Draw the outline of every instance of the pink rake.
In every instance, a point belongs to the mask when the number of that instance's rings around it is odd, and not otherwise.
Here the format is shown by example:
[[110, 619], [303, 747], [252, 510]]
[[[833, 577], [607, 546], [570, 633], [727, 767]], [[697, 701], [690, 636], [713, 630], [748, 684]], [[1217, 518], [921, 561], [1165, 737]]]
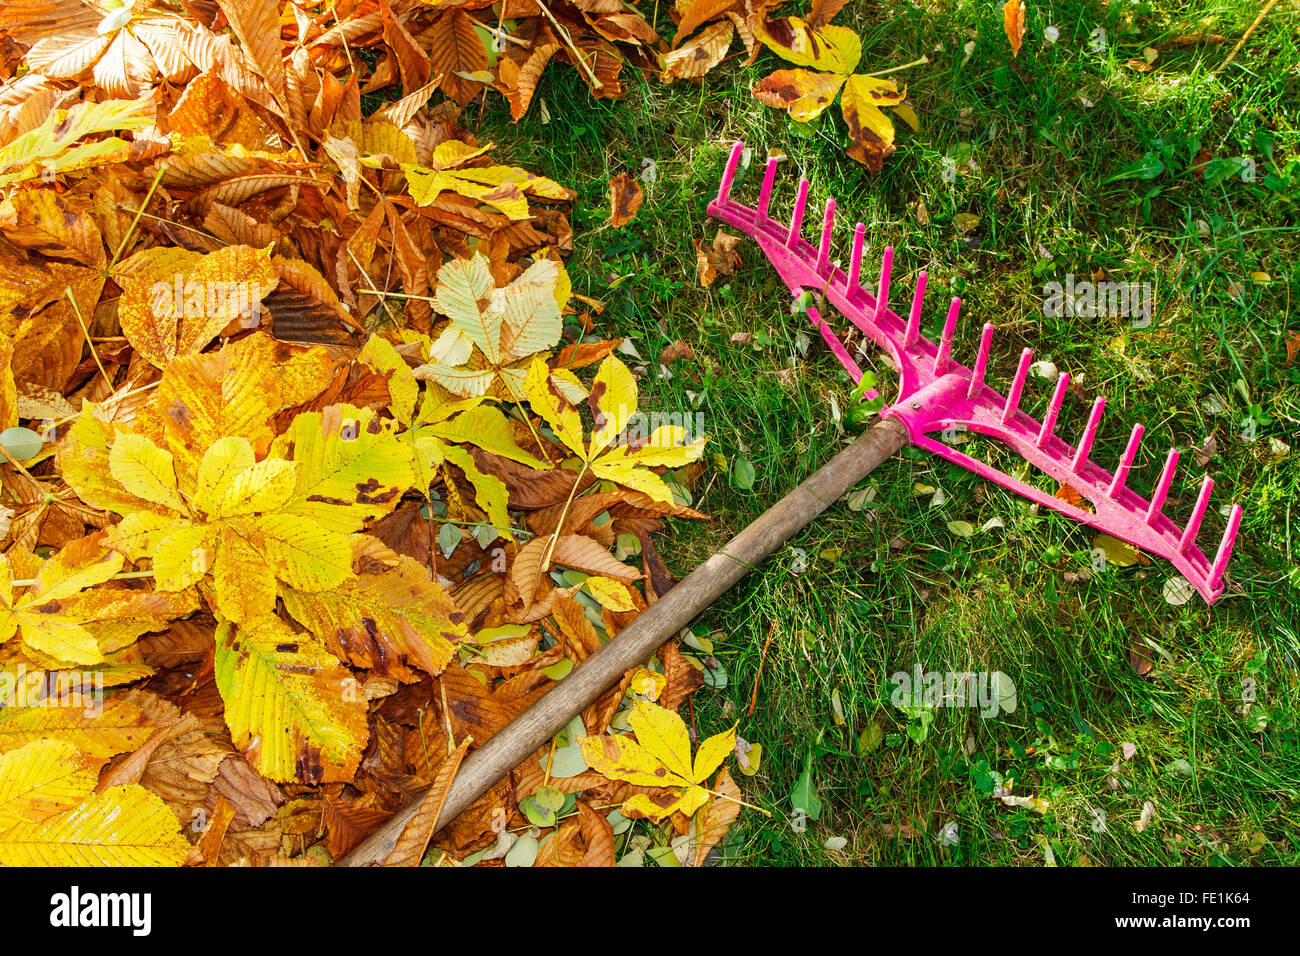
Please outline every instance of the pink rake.
[[[1077, 446], [1073, 446], [1056, 434], [1056, 422], [1070, 379], [1065, 373], [1059, 377], [1042, 423], [1019, 410], [1033, 352], [1024, 348], [1006, 397], [984, 382], [995, 326], [985, 323], [972, 370], [954, 360], [950, 351], [962, 301], [952, 298], [938, 345], [919, 334], [927, 275], [920, 272], [906, 319], [888, 308], [893, 249], [885, 247], [874, 293], [860, 283], [866, 226], [856, 224], [847, 274], [831, 261], [830, 248], [836, 201], [826, 200], [819, 243], [815, 248], [800, 235], [810, 182], [801, 178], [791, 220], [779, 223], [768, 215], [778, 161], [768, 161], [755, 208], [732, 201], [730, 193], [742, 157], [743, 143], [734, 144], [716, 197], [707, 213], [755, 239], [796, 298], [806, 289], [818, 292], [889, 355], [899, 373], [898, 398], [880, 414], [905, 424], [910, 442], [1037, 503], [1169, 560], [1211, 605], [1223, 592], [1223, 577], [1240, 526], [1242, 506], [1234, 505], [1213, 560], [1195, 545], [1214, 482], [1204, 477], [1190, 521], [1182, 528], [1162, 512], [1180, 455], [1170, 449], [1150, 501], [1128, 488], [1128, 479], [1144, 432], [1137, 423], [1113, 473], [1096, 464], [1089, 457], [1106, 400], [1096, 398]], [[1096, 510], [1091, 513], [970, 456], [932, 435], [952, 429], [973, 431], [997, 439], [1042, 472], [1078, 491]], [[857, 383], [864, 375], [851, 353], [815, 307], [807, 311], [825, 343]]]

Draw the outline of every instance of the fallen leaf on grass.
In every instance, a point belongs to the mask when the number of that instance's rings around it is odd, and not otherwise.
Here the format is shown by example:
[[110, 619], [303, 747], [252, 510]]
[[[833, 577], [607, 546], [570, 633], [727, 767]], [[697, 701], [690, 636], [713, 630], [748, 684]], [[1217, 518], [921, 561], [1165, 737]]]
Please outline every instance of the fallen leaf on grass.
[[639, 184], [626, 174], [621, 174], [610, 180], [609, 189], [611, 212], [611, 225], [615, 228], [620, 228], [635, 218], [643, 200], [643, 192]]
[[711, 247], [706, 247], [703, 240], [694, 240], [697, 263], [697, 277], [702, 287], [709, 288], [719, 275], [724, 276], [732, 276], [742, 261], [737, 248], [744, 238], [731, 235], [720, 229], [716, 233]]
[[1026, 9], [1024, 0], [1007, 0], [1002, 9], [1004, 31], [1011, 45], [1013, 58], [1017, 57], [1022, 45], [1025, 28], [1025, 21]]

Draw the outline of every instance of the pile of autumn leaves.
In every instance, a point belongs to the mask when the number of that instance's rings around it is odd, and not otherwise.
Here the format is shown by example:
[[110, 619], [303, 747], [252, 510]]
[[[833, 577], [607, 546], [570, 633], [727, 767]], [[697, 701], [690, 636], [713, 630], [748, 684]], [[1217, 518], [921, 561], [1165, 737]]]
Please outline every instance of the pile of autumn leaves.
[[[98, 670], [109, 684], [132, 684], [151, 671], [173, 622], [213, 618], [209, 650], [187, 673], [188, 693], [162, 693], [186, 682], [150, 680], [139, 690], [111, 693], [99, 713], [71, 682], [58, 706], [8, 707], [0, 716], [0, 862], [136, 864], [280, 858], [286, 843], [306, 848], [325, 829], [327, 846], [341, 852], [385, 818], [400, 791], [439, 780], [439, 768], [483, 740], [629, 622], [656, 594], [646, 574], [609, 553], [623, 533], [640, 536], [646, 565], [655, 560], [646, 534], [665, 514], [696, 515], [677, 504], [661, 472], [690, 466], [703, 449], [671, 424], [627, 441], [637, 408], [636, 378], [618, 358], [606, 354], [589, 383], [542, 358], [558, 343], [569, 286], [559, 263], [540, 258], [506, 287], [495, 288], [483, 257], [447, 262], [439, 273], [434, 309], [448, 320], [436, 337], [406, 330], [371, 336], [344, 371], [324, 347], [291, 347], [257, 331], [212, 351], [176, 354], [129, 423], [85, 405], [58, 446], [57, 471], [83, 504], [106, 514], [105, 527], [43, 559], [19, 547], [0, 560], [0, 638], [7, 671]], [[734, 731], [705, 742], [693, 762], [685, 724], [670, 710], [701, 682], [695, 667], [672, 647], [589, 710], [549, 747], [444, 831], [452, 855], [613, 864], [614, 830], [636, 818], [673, 819], [703, 857], [735, 815], [735, 787], [724, 770], [711, 789], [703, 786], [734, 745]], [[224, 736], [258, 774], [293, 797], [275, 812], [278, 834], [299, 837], [271, 845], [230, 827], [253, 803], [201, 785], [185, 796], [158, 762], [209, 768]], [[375, 534], [401, 510], [459, 533], [426, 539], [427, 564], [393, 549]], [[530, 510], [521, 529], [510, 489], [548, 482], [569, 490], [564, 498]], [[210, 700], [184, 711], [208, 668], [226, 727], [213, 733]], [[565, 353], [572, 364], [610, 349], [602, 344]], [[195, 847], [180, 830], [204, 807]], [[421, 715], [413, 730], [399, 726], [413, 709]]]
[[[413, 83], [403, 25], [465, 27], [473, 4], [442, 10], [339, 4], [331, 25], [277, 0], [224, 0], [210, 22], [141, 4], [108, 9], [80, 0], [21, 0], [0, 12], [0, 431], [0, 842], [2, 864], [337, 862], [420, 789], [450, 785], [461, 757], [505, 726], [673, 584], [649, 537], [669, 517], [703, 517], [675, 497], [697, 468], [702, 446], [676, 426], [642, 427], [635, 379], [577, 309], [560, 257], [570, 240], [564, 187], [500, 163], [459, 124], [460, 98], [431, 104], [439, 83]], [[670, 642], [456, 820], [405, 833], [391, 862], [615, 863], [669, 855], [702, 861], [738, 812], [738, 788], [719, 764], [732, 745], [726, 733], [691, 758], [687, 729], [675, 712], [702, 682], [703, 664]], [[369, 76], [362, 59], [334, 61], [335, 26], [393, 52]], [[360, 96], [401, 79], [405, 96], [366, 116]], [[668, 826], [632, 828], [639, 816]]]

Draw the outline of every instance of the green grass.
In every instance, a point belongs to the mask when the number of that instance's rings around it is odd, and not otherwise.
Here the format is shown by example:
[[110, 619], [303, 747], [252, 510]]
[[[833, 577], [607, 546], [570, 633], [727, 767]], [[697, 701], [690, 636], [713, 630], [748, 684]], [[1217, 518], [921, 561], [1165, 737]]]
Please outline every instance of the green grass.
[[[812, 180], [812, 209], [828, 194], [840, 199], [842, 249], [856, 217], [867, 223], [872, 257], [887, 242], [896, 248], [896, 290], [925, 267], [933, 303], [965, 296], [957, 356], [965, 361], [982, 322], [998, 322], [989, 381], [1004, 383], [1026, 343], [1082, 382], [1061, 415], [1064, 435], [1078, 434], [1093, 394], [1106, 394], [1109, 411], [1094, 457], [1113, 461], [1135, 421], [1148, 426], [1132, 485], [1148, 491], [1171, 444], [1188, 453], [1168, 511], [1185, 518], [1203, 470], [1246, 509], [1229, 591], [1215, 608], [1167, 605], [1161, 586], [1174, 572], [1162, 562], [1066, 581], [1089, 567], [1090, 532], [922, 453], [905, 452], [871, 476], [876, 499], [863, 511], [839, 503], [704, 614], [695, 630], [712, 636], [728, 685], [695, 695], [693, 721], [702, 736], [740, 719], [739, 734], [765, 748], [759, 773], [745, 780], [746, 797], [774, 814], [744, 813], [726, 848], [734, 863], [1022, 864], [1244, 865], [1300, 863], [1300, 730], [1295, 707], [1300, 638], [1296, 430], [1300, 366], [1285, 366], [1287, 329], [1300, 329], [1300, 182], [1278, 191], [1233, 178], [1211, 187], [1189, 171], [1199, 156], [1255, 156], [1263, 180], [1266, 137], [1280, 163], [1300, 153], [1300, 45], [1296, 10], [1279, 4], [1226, 71], [1211, 73], [1256, 15], [1253, 3], [1032, 3], [1024, 50], [1011, 62], [996, 4], [856, 4], [836, 19], [861, 31], [866, 71], [930, 56], [931, 62], [900, 74], [921, 117], [921, 132], [899, 131], [899, 149], [874, 179], [842, 153], [847, 136], [835, 110], [802, 130], [749, 96], [750, 84], [781, 64], [766, 52], [751, 69], [732, 58], [697, 87], [632, 76], [626, 100], [594, 101], [567, 67], [550, 67], [540, 87], [551, 121], [536, 107], [514, 126], [497, 98], [486, 110], [479, 135], [506, 157], [575, 188], [574, 289], [608, 302], [596, 332], [631, 337], [646, 360], [645, 404], [666, 411], [703, 411], [714, 452], [727, 467], [743, 456], [757, 467], [753, 490], [736, 489], [725, 467], [711, 467], [694, 486], [695, 504], [714, 517], [707, 525], [676, 522], [660, 548], [681, 576], [849, 441], [831, 415], [832, 396], [843, 410], [852, 384], [818, 344], [804, 354], [786, 290], [751, 242], [739, 272], [705, 291], [696, 284], [693, 240], [709, 240], [718, 226], [704, 215], [731, 140], [742, 136], [754, 150], [755, 173], [770, 150], [784, 151], [782, 207], [800, 170]], [[971, 709], [938, 708], [927, 734], [889, 701], [888, 674], [915, 666], [938, 671], [1004, 671], [1016, 684], [1020, 707], [988, 721]], [[1044, 318], [1043, 283], [1100, 270], [1111, 280], [1156, 283], [1159, 313], [1151, 328], [1134, 329], [1127, 318]], [[609, 177], [640, 172], [643, 156], [658, 164], [638, 218], [618, 231], [607, 226]], [[822, 814], [801, 832], [791, 825], [791, 794], [809, 753]], [[990, 770], [1049, 803], [1045, 815], [997, 800]], [[1153, 181], [1105, 179], [1150, 151], [1169, 167]], [[671, 380], [656, 377], [659, 350], [677, 338], [692, 344], [699, 358], [675, 363]], [[1159, 647], [1153, 673], [1140, 678], [1128, 663], [1131, 642], [1146, 639]], [[745, 716], [764, 638], [775, 624], [752, 718]], [[995, 519], [1006, 527], [961, 538], [947, 523]], [[1204, 469], [1193, 466], [1189, 448], [1213, 436], [1218, 449]], [[1150, 45], [1161, 49], [1151, 73], [1123, 66]], [[1109, 51], [1087, 51], [1092, 27], [1108, 29]], [[941, 178], [945, 154], [964, 160], [954, 184]], [[1262, 422], [1252, 443], [1240, 437], [1252, 405]], [[766, 333], [771, 345], [733, 344], [735, 332]], [[1225, 519], [1212, 509], [1201, 540], [1217, 539]], [[1175, 38], [1213, 33], [1227, 41], [1173, 46]], [[917, 483], [945, 489], [942, 506], [913, 491]], [[1255, 681], [1257, 702], [1243, 715], [1242, 680]], [[953, 225], [959, 212], [980, 217], [968, 236]], [[956, 822], [958, 844], [941, 846], [939, 832]], [[1040, 42], [1048, 22], [1061, 31], [1054, 47]], [[1042, 409], [1046, 387], [1026, 397], [1029, 411]], [[1155, 817], [1140, 833], [1135, 825], [1148, 801]], [[829, 836], [848, 838], [841, 851], [822, 849]], [[809, 568], [794, 574], [797, 547]]]

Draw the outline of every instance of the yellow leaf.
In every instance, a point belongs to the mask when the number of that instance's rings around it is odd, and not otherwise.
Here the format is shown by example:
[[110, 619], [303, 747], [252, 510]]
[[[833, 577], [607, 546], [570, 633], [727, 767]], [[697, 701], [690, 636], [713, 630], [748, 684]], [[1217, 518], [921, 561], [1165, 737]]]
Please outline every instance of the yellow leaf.
[[109, 450], [117, 435], [126, 432], [123, 427], [102, 422], [94, 416], [92, 403], [87, 402], [60, 445], [57, 455], [59, 470], [64, 480], [86, 504], [99, 509], [108, 510], [124, 515], [154, 508], [154, 504], [124, 490], [110, 473]]
[[190, 845], [181, 834], [179, 821], [162, 799], [136, 784], [109, 788], [91, 796], [78, 806], [33, 825], [16, 827], [0, 835], [0, 862], [7, 866], [179, 866], [190, 853]]
[[667, 684], [666, 676], [644, 667], [638, 667], [633, 673], [628, 689], [633, 693], [647, 698], [653, 701], [658, 699]]
[[755, 31], [757, 39], [778, 55], [798, 66], [803, 66], [842, 75], [852, 73], [861, 58], [861, 41], [854, 31], [846, 27], [831, 25], [813, 27], [798, 16], [760, 22]]
[[607, 356], [600, 365], [591, 388], [589, 400], [593, 408], [595, 417], [595, 430], [592, 435], [588, 455], [593, 456], [602, 452], [626, 429], [629, 419], [637, 412], [637, 388], [635, 378], [625, 364], [612, 356]]
[[636, 610], [636, 605], [629, 594], [627, 586], [617, 580], [599, 575], [586, 578], [583, 584], [590, 594], [606, 609], [620, 613], [628, 612]]
[[307, 412], [297, 415], [286, 432], [275, 440], [271, 455], [292, 460], [297, 464], [294, 496], [278, 513], [306, 517], [327, 530], [349, 534], [359, 530], [366, 520], [390, 513], [414, 479], [410, 447], [395, 437], [395, 422], [379, 418], [375, 411], [344, 404], [330, 406], [320, 412]]
[[0, 833], [15, 825], [36, 823], [56, 813], [72, 808], [90, 795], [95, 786], [103, 759], [95, 760], [80, 752], [70, 743], [53, 739], [43, 739], [33, 741], [0, 757]]
[[180, 495], [172, 455], [145, 437], [131, 432], [123, 432], [116, 437], [109, 453], [109, 466], [111, 474], [129, 493], [176, 512], [185, 512], [185, 507]]
[[441, 452], [443, 459], [461, 469], [475, 491], [475, 502], [502, 536], [513, 538], [507, 507], [508, 501], [508, 489], [504, 482], [494, 476], [482, 472], [471, 454], [464, 448], [454, 445], [442, 445]]
[[272, 613], [275, 607], [276, 589], [274, 571], [262, 553], [233, 528], [222, 528], [219, 534], [214, 565], [212, 569], [217, 609], [223, 615], [240, 624], [250, 624]]
[[193, 503], [195, 507], [211, 517], [218, 514], [220, 505], [236, 476], [253, 466], [255, 459], [253, 448], [247, 439], [239, 436], [226, 436], [212, 443], [204, 453], [198, 469]]
[[501, 309], [503, 324], [501, 346], [505, 355], [516, 360], [557, 345], [562, 333], [561, 310], [568, 295], [560, 292], [560, 278], [564, 274], [561, 265], [550, 259], [536, 260], [517, 278], [494, 296], [494, 307]]
[[719, 767], [735, 747], [737, 722], [727, 731], [715, 735], [706, 739], [698, 746], [693, 768], [695, 782], [702, 783]]
[[1093, 537], [1092, 545], [1093, 551], [1101, 551], [1107, 563], [1120, 567], [1128, 567], [1140, 564], [1150, 563], [1149, 559], [1134, 545], [1104, 533], [1099, 533]]
[[294, 462], [281, 459], [267, 459], [250, 465], [231, 479], [219, 506], [212, 517], [228, 517], [276, 511], [288, 503], [295, 490], [296, 467]]
[[[562, 443], [578, 457], [586, 457], [586, 448], [583, 441], [581, 419], [577, 411], [559, 392], [551, 383], [553, 377], [565, 378], [565, 373], [560, 371], [553, 374], [545, 362], [535, 357], [530, 367], [522, 390], [534, 411], [548, 423]], [[576, 377], [567, 372], [567, 377], [576, 382]]]
[[502, 357], [500, 346], [502, 319], [501, 311], [490, 308], [494, 284], [486, 256], [476, 254], [469, 260], [450, 260], [439, 270], [435, 301], [436, 310], [450, 318], [454, 326], [470, 339], [484, 354], [490, 363], [499, 364]]
[[210, 568], [214, 554], [214, 530], [209, 526], [198, 524], [176, 524], [158, 541], [153, 552], [153, 564], [155, 585], [161, 591], [179, 591], [191, 586], [204, 578]]
[[659, 759], [629, 736], [600, 735], [580, 737], [579, 742], [585, 760], [592, 769], [611, 779], [621, 780], [638, 785], [662, 787], [685, 787], [690, 785], [690, 780], [671, 773]]
[[656, 821], [661, 820], [675, 812], [679, 812], [686, 816], [693, 816], [709, 799], [708, 790], [698, 786], [691, 786], [677, 794], [661, 795], [634, 794], [627, 799], [620, 809], [622, 814], [631, 818], [646, 817]]
[[389, 374], [388, 384], [391, 410], [399, 422], [409, 425], [414, 414], [419, 391], [418, 381], [414, 377], [410, 367], [389, 341], [378, 335], [371, 335], [357, 356], [357, 360], [380, 372]]
[[350, 672], [310, 635], [295, 633], [271, 615], [249, 629], [220, 622], [216, 633], [215, 680], [225, 704], [225, 718], [234, 742], [263, 776], [278, 782], [326, 783], [352, 780], [368, 738], [366, 701]]
[[244, 245], [230, 245], [204, 256], [171, 247], [155, 247], [135, 254], [112, 273], [123, 289], [118, 311], [123, 333], [142, 356], [161, 369], [179, 355], [200, 351], [226, 326], [238, 320], [251, 328], [257, 324], [261, 311], [261, 300], [274, 289], [279, 280], [268, 251]]
[[643, 747], [662, 762], [672, 773], [689, 782], [697, 782], [692, 770], [689, 733], [683, 720], [674, 712], [650, 703], [637, 700], [628, 716], [628, 722]]
[[262, 551], [274, 568], [276, 576], [293, 587], [304, 590], [319, 591], [338, 586], [351, 572], [351, 547], [346, 535], [322, 527], [314, 521], [298, 515], [275, 513], [258, 518], [255, 527], [262, 537]]
[[112, 577], [122, 566], [122, 555], [105, 549], [106, 532], [98, 533], [72, 542], [41, 567], [34, 584], [19, 598], [14, 598], [8, 561], [0, 556], [0, 577], [4, 582], [0, 595], [0, 644], [19, 631], [26, 646], [57, 661], [72, 664], [94, 664], [103, 660], [103, 655], [93, 634], [83, 626], [89, 620], [109, 616], [103, 608], [79, 608], [87, 589]]
[[411, 431], [414, 436], [429, 436], [451, 442], [474, 445], [494, 454], [540, 470], [550, 466], [518, 446], [514, 433], [504, 414], [496, 407], [484, 405], [472, 408], [445, 421], [431, 422]]
[[[0, 753], [7, 753], [34, 741], [50, 738], [69, 742], [79, 750], [93, 757], [108, 757], [135, 750], [152, 734], [154, 727], [141, 709], [133, 703], [117, 699], [108, 699], [99, 707], [54, 707], [50, 706], [6, 707], [0, 710]], [[12, 676], [0, 681], [7, 698], [13, 689]]]
[[384, 570], [348, 576], [338, 587], [313, 591], [282, 587], [280, 593], [291, 616], [321, 638], [332, 652], [354, 665], [386, 673], [404, 658], [434, 676], [442, 672], [454, 653], [454, 645], [468, 638], [463, 614], [426, 567], [404, 555], [397, 555], [372, 538], [358, 534], [350, 541], [352, 562], [365, 562], [366, 567], [387, 566]]

